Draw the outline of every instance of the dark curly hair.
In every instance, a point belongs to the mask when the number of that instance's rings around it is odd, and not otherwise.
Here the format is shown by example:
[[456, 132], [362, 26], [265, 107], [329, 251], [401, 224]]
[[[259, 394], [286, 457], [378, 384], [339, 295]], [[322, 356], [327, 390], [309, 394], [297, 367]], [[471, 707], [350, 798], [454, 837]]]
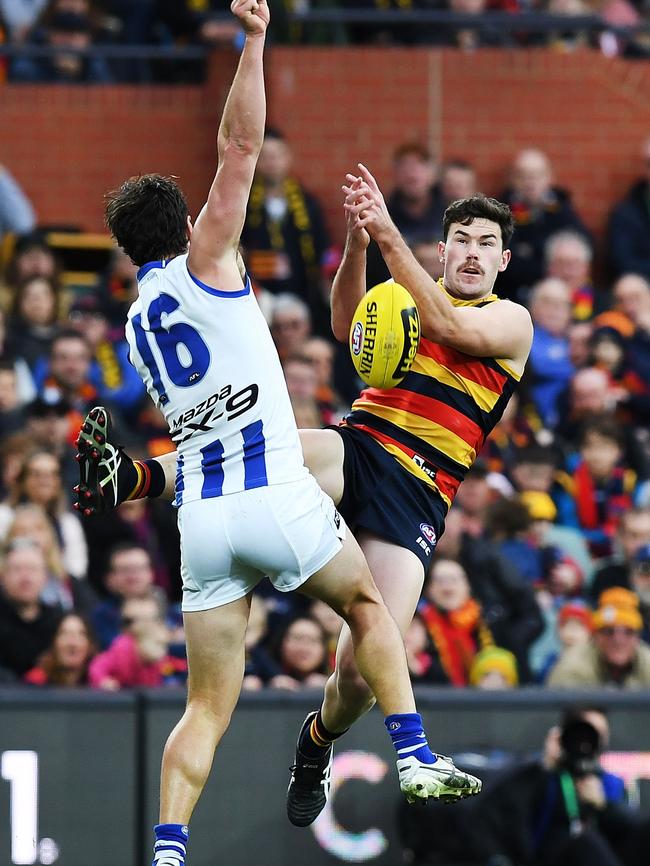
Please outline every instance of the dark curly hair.
[[452, 224], [470, 225], [476, 219], [487, 219], [500, 225], [503, 246], [503, 250], [507, 248], [514, 232], [514, 220], [509, 206], [493, 198], [478, 193], [466, 198], [456, 200], [449, 204], [443, 216], [443, 240], [447, 240], [449, 229]]
[[128, 179], [118, 189], [110, 191], [105, 197], [105, 219], [107, 227], [118, 244], [138, 267], [148, 262], [170, 258], [185, 252], [188, 244], [187, 229], [188, 206], [183, 193], [173, 178], [155, 174], [146, 174]]

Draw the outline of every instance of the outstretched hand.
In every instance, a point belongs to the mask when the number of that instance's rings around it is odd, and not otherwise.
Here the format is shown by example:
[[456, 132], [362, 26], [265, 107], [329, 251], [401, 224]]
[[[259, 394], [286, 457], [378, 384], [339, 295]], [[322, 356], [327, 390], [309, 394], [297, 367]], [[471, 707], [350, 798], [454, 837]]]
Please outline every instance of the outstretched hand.
[[270, 12], [268, 4], [265, 0], [232, 0], [231, 7], [231, 12], [238, 18], [244, 30], [247, 35], [256, 36], [262, 35], [266, 32], [270, 19]]
[[342, 186], [346, 196], [344, 204], [344, 208], [348, 217], [348, 225], [357, 230], [365, 229], [371, 238], [379, 242], [384, 237], [396, 230], [387, 208], [383, 195], [374, 177], [364, 165], [358, 163], [360, 177], [349, 174], [345, 176], [349, 184]]
[[347, 243], [351, 245], [358, 245], [365, 250], [370, 243], [370, 237], [366, 229], [358, 226], [358, 217], [349, 210], [346, 206], [348, 202], [358, 195], [360, 186], [363, 182], [362, 178], [348, 173], [346, 176], [347, 185], [343, 185], [342, 188], [346, 195], [344, 206], [346, 214], [347, 236]]

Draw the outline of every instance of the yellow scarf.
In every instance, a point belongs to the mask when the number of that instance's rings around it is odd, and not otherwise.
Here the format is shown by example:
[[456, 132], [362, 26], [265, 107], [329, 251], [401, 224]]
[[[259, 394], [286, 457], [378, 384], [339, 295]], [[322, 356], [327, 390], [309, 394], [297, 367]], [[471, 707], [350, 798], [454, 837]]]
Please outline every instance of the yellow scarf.
[[[283, 184], [283, 193], [287, 203], [289, 215], [298, 232], [301, 256], [305, 266], [310, 284], [319, 278], [316, 248], [311, 221], [303, 189], [295, 178], [286, 178]], [[272, 249], [277, 252], [285, 250], [285, 243], [282, 231], [282, 220], [270, 218], [265, 208], [266, 188], [263, 180], [257, 178], [252, 185], [248, 207], [248, 223], [251, 228], [258, 228], [264, 224], [268, 232]]]
[[101, 369], [103, 381], [108, 389], [113, 390], [119, 388], [122, 384], [122, 374], [118, 359], [111, 343], [107, 342], [102, 342], [97, 347], [95, 351], [95, 356]]

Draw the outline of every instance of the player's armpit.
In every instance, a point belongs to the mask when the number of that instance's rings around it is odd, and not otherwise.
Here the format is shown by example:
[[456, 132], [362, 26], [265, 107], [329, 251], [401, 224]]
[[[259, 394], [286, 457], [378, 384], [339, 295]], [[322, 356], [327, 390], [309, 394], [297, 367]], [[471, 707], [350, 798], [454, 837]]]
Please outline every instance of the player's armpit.
[[484, 307], [455, 307], [447, 331], [439, 342], [470, 355], [481, 357], [493, 357], [513, 360], [523, 366], [528, 356], [532, 342], [533, 332], [532, 320], [526, 307], [507, 301], [496, 301]]

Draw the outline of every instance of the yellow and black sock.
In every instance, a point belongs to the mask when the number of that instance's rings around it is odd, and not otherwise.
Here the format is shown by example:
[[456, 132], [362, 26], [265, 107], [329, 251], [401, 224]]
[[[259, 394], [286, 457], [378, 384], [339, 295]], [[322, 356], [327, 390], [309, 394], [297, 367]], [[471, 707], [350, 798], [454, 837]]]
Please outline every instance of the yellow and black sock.
[[348, 730], [337, 733], [333, 733], [324, 726], [320, 709], [318, 713], [314, 718], [309, 726], [306, 727], [302, 734], [299, 745], [300, 752], [307, 757], [320, 757], [329, 749], [333, 742], [343, 735]]
[[119, 501], [130, 501], [147, 497], [152, 498], [161, 496], [166, 486], [165, 473], [160, 463], [156, 459], [138, 460], [123, 460], [118, 475], [118, 495]]

